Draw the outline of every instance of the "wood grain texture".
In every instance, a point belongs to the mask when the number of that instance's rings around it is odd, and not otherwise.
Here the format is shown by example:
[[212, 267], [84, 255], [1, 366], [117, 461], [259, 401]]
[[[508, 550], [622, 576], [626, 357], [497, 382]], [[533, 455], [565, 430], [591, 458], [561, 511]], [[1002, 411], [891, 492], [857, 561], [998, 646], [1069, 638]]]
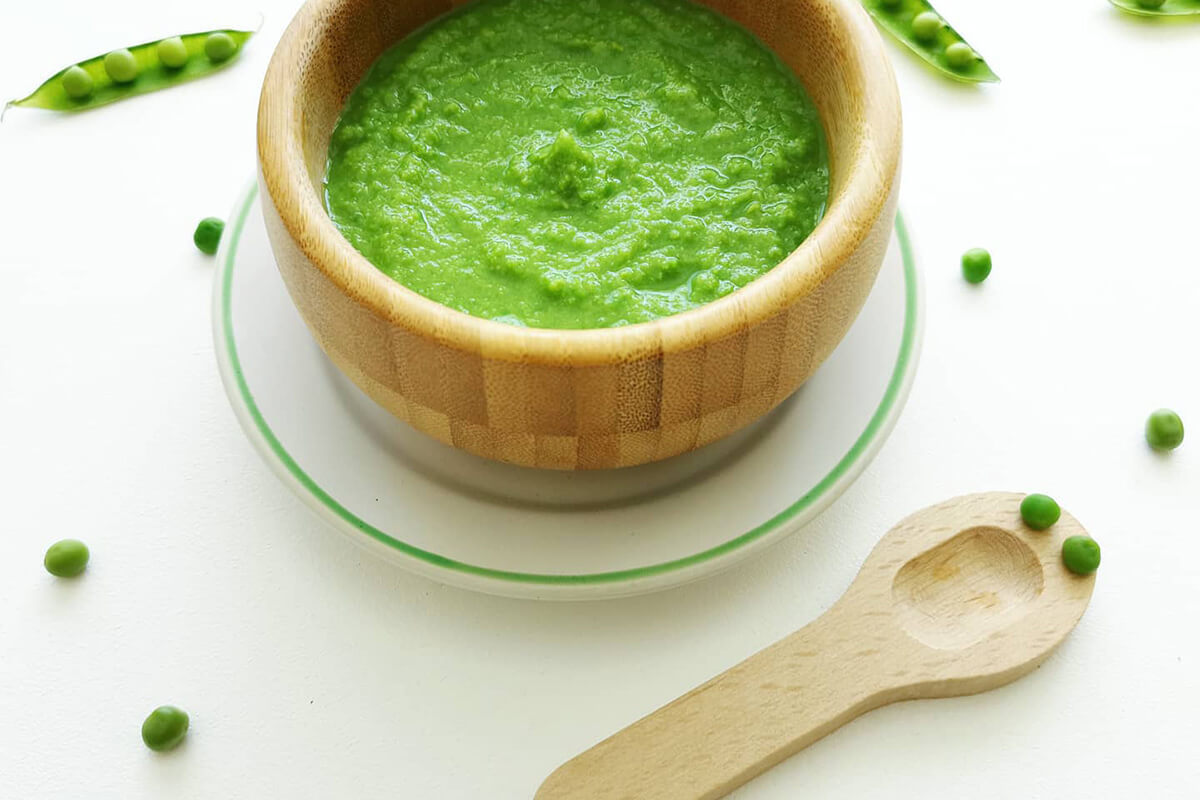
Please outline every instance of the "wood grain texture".
[[1087, 607], [1095, 580], [1070, 573], [1061, 563], [1061, 544], [1067, 537], [1087, 533], [1068, 513], [1049, 531], [1036, 532], [1021, 523], [1019, 494], [989, 493], [961, 497], [921, 511], [903, 520], [880, 541], [843, 597], [822, 617], [580, 755], [556, 770], [536, 793], [537, 800], [714, 800], [868, 710], [896, 701], [977, 693], [1006, 684], [1037, 667], [1075, 626]]
[[725, 298], [682, 314], [625, 328], [573, 331], [525, 329], [464, 315], [418, 295], [373, 268], [339, 233], [324, 210], [322, 185], [329, 136], [346, 97], [382, 50], [459, 2], [446, 0], [311, 0], [293, 20], [272, 59], [261, 94], [258, 127], [259, 174], [268, 235], [289, 293], [321, 348], [358, 386], [389, 411], [440, 441], [489, 458], [527, 466], [588, 470], [635, 465], [679, 454], [726, 436], [765, 414], [793, 393], [829, 355], [854, 321], [873, 285], [890, 237], [899, 180], [901, 123], [897, 88], [877, 33], [855, 0], [707, 0], [705, 4], [750, 28], [797, 72], [821, 113], [829, 144], [832, 188], [827, 213], [810, 238], [769, 273]]

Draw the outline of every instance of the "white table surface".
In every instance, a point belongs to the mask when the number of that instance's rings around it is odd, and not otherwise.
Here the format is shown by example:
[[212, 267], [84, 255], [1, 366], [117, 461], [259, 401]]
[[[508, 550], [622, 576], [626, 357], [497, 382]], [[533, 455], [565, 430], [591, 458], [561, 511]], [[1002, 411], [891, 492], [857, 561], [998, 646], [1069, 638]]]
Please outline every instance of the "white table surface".
[[[1200, 104], [1196, 103], [1200, 24], [1152, 25], [1119, 15], [1102, 0], [942, 1], [942, 10], [986, 55], [1005, 83], [978, 91], [944, 83], [892, 48], [907, 117], [903, 198], [926, 283], [929, 312], [922, 365], [906, 412], [878, 459], [834, 507], [788, 541], [725, 574], [678, 590], [629, 600], [567, 605], [504, 600], [441, 587], [377, 561], [325, 527], [260, 464], [234, 419], [216, 374], [209, 323], [212, 261], [193, 250], [189, 236], [200, 216], [224, 215], [253, 171], [253, 126], [259, 79], [296, 0], [259, 0], [267, 22], [240, 64], [213, 79], [74, 118], [12, 110], [0, 131], [0, 477], [7, 512], [0, 535], [0, 798], [529, 798], [546, 773], [576, 752], [817, 616], [840, 595], [878, 536], [908, 511], [963, 492], [993, 489], [1052, 492], [1103, 542], [1105, 559], [1089, 613], [1059, 652], [1027, 679], [984, 696], [893, 705], [854, 722], [735, 794], [747, 800], [805, 797], [1194, 797], [1200, 776], [1200, 655], [1197, 545], [1200, 479]], [[3, 3], [0, 94], [15, 97], [79, 56], [186, 30], [255, 22], [240, 2], [41, 0]], [[144, 749], [138, 735], [143, 715], [162, 702], [187, 708], [193, 723], [186, 745], [163, 757]], [[1195, 438], [1168, 458], [1152, 454], [1141, 439], [1145, 414], [1162, 404], [1179, 410]], [[45, 546], [66, 535], [86, 539], [94, 559], [81, 580], [55, 581], [40, 567]], [[960, 280], [956, 257], [975, 244], [991, 248], [997, 266], [979, 289]]]

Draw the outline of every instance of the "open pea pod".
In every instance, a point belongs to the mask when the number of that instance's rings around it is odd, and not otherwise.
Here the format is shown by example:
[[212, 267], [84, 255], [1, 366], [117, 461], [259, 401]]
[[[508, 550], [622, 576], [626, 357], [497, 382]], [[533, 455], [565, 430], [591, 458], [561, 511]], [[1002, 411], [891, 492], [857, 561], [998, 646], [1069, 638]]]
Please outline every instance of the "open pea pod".
[[[963, 82], [999, 82], [999, 78], [976, 51], [953, 29], [927, 0], [862, 0], [863, 5], [880, 26], [937, 71], [946, 76]], [[1189, 0], [1168, 0], [1168, 2], [1184, 2]]]
[[253, 32], [227, 29], [181, 35], [138, 45], [91, 58], [65, 68], [52, 76], [26, 97], [10, 102], [9, 106], [37, 108], [68, 112], [91, 109], [124, 99], [164, 89], [217, 72], [234, 61]]
[[1139, 0], [1110, 0], [1111, 4], [1128, 13], [1144, 16], [1187, 16], [1200, 15], [1200, 0], [1167, 0], [1156, 5], [1154, 1], [1146, 2]]

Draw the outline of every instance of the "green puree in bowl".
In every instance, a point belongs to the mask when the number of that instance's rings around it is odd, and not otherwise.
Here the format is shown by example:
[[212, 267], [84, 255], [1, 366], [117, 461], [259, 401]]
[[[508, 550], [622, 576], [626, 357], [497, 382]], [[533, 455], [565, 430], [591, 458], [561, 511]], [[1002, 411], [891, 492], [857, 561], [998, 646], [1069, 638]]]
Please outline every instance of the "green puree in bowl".
[[594, 328], [643, 322], [689, 309], [728, 294], [765, 273], [809, 236], [822, 214], [828, 193], [827, 157], [818, 113], [792, 72], [746, 30], [688, 0], [483, 0], [436, 20], [383, 54], [349, 98], [331, 138], [326, 187], [330, 216], [348, 240], [384, 273], [430, 299], [472, 315], [535, 328]]

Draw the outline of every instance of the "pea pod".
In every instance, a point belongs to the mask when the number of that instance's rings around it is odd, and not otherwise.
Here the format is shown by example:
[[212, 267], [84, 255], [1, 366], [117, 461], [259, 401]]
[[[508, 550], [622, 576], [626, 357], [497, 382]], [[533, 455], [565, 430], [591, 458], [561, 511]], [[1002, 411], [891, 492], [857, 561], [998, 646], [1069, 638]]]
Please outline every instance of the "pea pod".
[[37, 108], [69, 112], [94, 108], [127, 98], [167, 88], [214, 73], [231, 63], [254, 32], [224, 29], [183, 35], [113, 51], [67, 67], [54, 75], [26, 97], [10, 102], [9, 106]]
[[[965, 82], [998, 82], [999, 78], [963, 37], [948, 24], [927, 0], [862, 0], [863, 5], [879, 25], [924, 61], [943, 75]], [[1168, 2], [1190, 2], [1194, 0], [1168, 0]]]
[[1144, 16], [1183, 16], [1200, 15], [1200, 0], [1166, 0], [1162, 2], [1155, 2], [1151, 0], [1110, 0], [1111, 4], [1124, 12]]

